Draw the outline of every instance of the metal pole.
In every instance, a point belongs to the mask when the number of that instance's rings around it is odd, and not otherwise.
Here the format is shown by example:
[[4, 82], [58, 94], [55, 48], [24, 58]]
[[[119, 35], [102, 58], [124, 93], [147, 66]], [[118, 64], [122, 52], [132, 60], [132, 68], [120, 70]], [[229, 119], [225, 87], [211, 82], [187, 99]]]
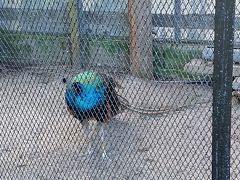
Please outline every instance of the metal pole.
[[76, 6], [76, 0], [68, 0], [68, 8], [69, 24], [70, 42], [70, 52], [72, 60], [71, 59], [71, 64], [76, 64], [78, 63], [79, 49], [79, 42], [77, 38], [78, 32], [78, 14]]
[[79, 32], [79, 37], [78, 37], [80, 49], [79, 56], [80, 62], [80, 66], [83, 68], [85, 68], [87, 64], [87, 60], [88, 56], [87, 55], [87, 51], [89, 47], [88, 46], [88, 39], [85, 40], [85, 43], [83, 43], [83, 39], [87, 37], [84, 31], [84, 28], [88, 25], [88, 21], [87, 23], [86, 20], [84, 16], [83, 5], [83, 1], [85, 0], [77, 0], [78, 17], [79, 27], [78, 26]]
[[79, 54], [80, 66], [83, 67], [83, 59], [84, 59], [82, 55], [83, 53], [82, 46], [81, 42], [82, 43], [82, 29], [83, 25], [82, 27], [83, 23], [82, 25], [83, 12], [82, 14], [83, 10], [83, 5], [82, 0], [77, 0], [76, 3], [77, 1], [76, 7], [77, 5], [78, 24], [79, 28], [78, 26], [79, 34], [78, 33], [79, 47], [80, 45], [79, 49], [80, 51]]
[[83, 22], [84, 24], [83, 19], [83, 0], [77, 0], [77, 6], [78, 12], [77, 10], [78, 14], [79, 28], [78, 26], [80, 34], [81, 36], [81, 32], [83, 31], [83, 24], [84, 26]]
[[214, 71], [213, 76], [214, 80], [213, 91], [213, 111], [212, 134], [212, 180], [230, 180], [230, 156], [231, 114], [232, 81], [233, 61], [234, 28], [235, 8], [235, 0], [216, 0], [215, 25], [214, 57]]
[[182, 20], [181, 15], [181, 0], [175, 0], [174, 3], [175, 1], [174, 6], [174, 39], [178, 42], [181, 38], [181, 23], [182, 25], [181, 20]]

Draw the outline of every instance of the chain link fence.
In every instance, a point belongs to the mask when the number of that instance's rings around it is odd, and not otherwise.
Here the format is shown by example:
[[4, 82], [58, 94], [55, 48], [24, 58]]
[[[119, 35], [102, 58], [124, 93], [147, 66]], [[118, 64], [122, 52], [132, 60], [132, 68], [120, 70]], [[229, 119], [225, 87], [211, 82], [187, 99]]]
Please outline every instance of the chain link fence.
[[[141, 0], [101, 0], [97, 1], [89, 0], [1, 0], [0, 5], [0, 141], [0, 179], [212, 179], [212, 137], [213, 61], [215, 1], [197, 0], [160, 0], [149, 1]], [[239, 4], [237, 0], [236, 9], [233, 60], [233, 89], [231, 145], [231, 179], [238, 179], [240, 166], [239, 135], [240, 131], [239, 80]]]

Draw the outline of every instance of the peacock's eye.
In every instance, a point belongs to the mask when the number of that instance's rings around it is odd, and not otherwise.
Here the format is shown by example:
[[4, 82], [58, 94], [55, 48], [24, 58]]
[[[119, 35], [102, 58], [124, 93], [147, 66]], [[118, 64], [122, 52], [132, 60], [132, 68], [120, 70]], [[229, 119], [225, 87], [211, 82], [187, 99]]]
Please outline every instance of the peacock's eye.
[[96, 86], [97, 89], [100, 89], [100, 85], [98, 83]]
[[73, 88], [74, 92], [78, 95], [81, 94], [82, 90], [82, 87], [80, 83], [73, 83]]

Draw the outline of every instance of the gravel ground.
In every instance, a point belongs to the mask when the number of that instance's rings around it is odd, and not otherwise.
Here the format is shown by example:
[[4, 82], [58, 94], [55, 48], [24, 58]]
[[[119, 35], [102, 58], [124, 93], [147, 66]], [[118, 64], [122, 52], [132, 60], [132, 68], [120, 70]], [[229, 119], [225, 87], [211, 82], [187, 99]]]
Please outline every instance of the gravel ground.
[[[38, 179], [42, 180], [69, 179], [91, 179], [95, 180], [102, 179], [164, 179], [168, 180], [183, 179], [211, 179], [211, 107], [212, 91], [210, 87], [197, 85], [190, 85], [181, 83], [145, 81], [131, 77], [118, 77], [118, 81], [122, 87], [118, 93], [127, 98], [131, 104], [145, 108], [166, 109], [167, 111], [157, 115], [142, 114], [126, 110], [114, 118], [105, 129], [106, 135], [108, 159], [101, 158], [101, 142], [98, 133], [86, 134], [80, 123], [68, 114], [64, 101], [64, 95], [65, 86], [61, 81], [63, 76], [69, 77], [76, 72], [66, 68], [38, 69], [24, 69], [17, 71], [1, 70], [0, 75], [0, 95], [1, 99], [0, 104], [0, 179]], [[235, 103], [233, 112], [232, 135], [232, 180], [240, 176], [240, 153], [239, 149], [240, 141], [240, 123], [239, 119], [240, 107]], [[86, 149], [90, 142], [94, 148], [93, 154], [86, 155]], [[96, 126], [95, 121], [91, 121], [91, 128]]]

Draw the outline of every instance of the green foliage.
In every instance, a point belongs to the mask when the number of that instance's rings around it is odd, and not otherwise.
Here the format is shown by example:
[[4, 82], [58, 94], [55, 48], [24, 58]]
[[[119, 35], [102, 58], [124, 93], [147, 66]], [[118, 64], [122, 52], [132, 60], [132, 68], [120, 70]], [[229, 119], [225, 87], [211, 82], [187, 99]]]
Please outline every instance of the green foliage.
[[[64, 50], [66, 50], [68, 47], [67, 37], [65, 36], [58, 36], [40, 35], [17, 33], [10, 32], [6, 32], [2, 30], [0, 30], [0, 57], [17, 58], [25, 57], [29, 55], [33, 52], [33, 48], [38, 48], [40, 52], [49, 53], [55, 46], [56, 48], [56, 43], [58, 43], [60, 48]], [[32, 47], [36, 45], [38, 46], [36, 47]]]
[[[189, 50], [185, 49], [182, 47], [172, 47], [168, 45], [164, 45], [159, 48], [154, 47], [153, 50], [153, 57], [154, 73], [156, 77], [160, 77], [164, 79], [190, 79], [195, 80], [199, 78], [199, 76], [186, 72], [184, 69], [185, 64], [192, 60], [193, 59], [197, 58], [201, 58], [201, 50], [197, 49], [198, 48]], [[124, 53], [129, 55], [129, 46], [128, 41], [120, 40], [114, 40], [106, 38], [97, 38], [95, 39], [90, 41], [89, 45], [93, 47], [101, 47], [105, 52], [111, 56], [112, 55], [120, 53]]]
[[23, 37], [19, 35], [15, 34], [6, 34], [1, 32], [0, 35], [0, 56], [5, 57], [10, 57], [14, 58], [20, 56], [24, 56], [31, 52], [32, 50], [31, 46], [29, 44], [23, 43]]
[[112, 55], [119, 53], [122, 53], [129, 54], [129, 46], [127, 42], [128, 41], [119, 40], [103, 39], [98, 40], [100, 39], [96, 40], [92, 40], [90, 43], [90, 46], [97, 47], [95, 46], [99, 46], [104, 49], [104, 50], [107, 54]]
[[51, 52], [54, 47], [56, 47], [56, 43], [60, 45], [60, 47], [62, 50], [66, 50], [68, 47], [67, 39], [66, 37], [50, 36], [45, 36], [41, 35], [36, 37], [31, 37], [34, 38], [37, 43], [37, 47], [42, 51], [46, 53], [47, 53]]
[[166, 46], [168, 47], [162, 47], [162, 49], [153, 48], [154, 66], [155, 75], [161, 77], [165, 77], [165, 79], [170, 79], [176, 77], [180, 79], [196, 79], [196, 75], [188, 73], [184, 71], [184, 67], [186, 63], [188, 63], [191, 59], [200, 58], [201, 56], [201, 51], [197, 49], [195, 50], [186, 50], [175, 47], [170, 47]]
[[[38, 50], [46, 54], [50, 53], [55, 49], [57, 43], [59, 47], [63, 50], [68, 49], [68, 43], [67, 36], [54, 36], [25, 34], [15, 33], [0, 31], [0, 57], [14, 57], [12, 58], [20, 57], [24, 57], [28, 55], [33, 51], [32, 43], [33, 41]], [[187, 50], [182, 48], [169, 46], [170, 45], [164, 45], [159, 48], [153, 47], [153, 56], [154, 74], [158, 77], [170, 79], [176, 77], [180, 79], [196, 79], [196, 75], [190, 74], [184, 71], [184, 66], [192, 59], [197, 58], [201, 58], [201, 52], [199, 49], [195, 49]], [[89, 47], [101, 47], [105, 52], [111, 56], [122, 53], [129, 55], [129, 45], [127, 40], [122, 40], [103, 37], [98, 38], [94, 39], [81, 39], [88, 43], [88, 52], [91, 48]]]

